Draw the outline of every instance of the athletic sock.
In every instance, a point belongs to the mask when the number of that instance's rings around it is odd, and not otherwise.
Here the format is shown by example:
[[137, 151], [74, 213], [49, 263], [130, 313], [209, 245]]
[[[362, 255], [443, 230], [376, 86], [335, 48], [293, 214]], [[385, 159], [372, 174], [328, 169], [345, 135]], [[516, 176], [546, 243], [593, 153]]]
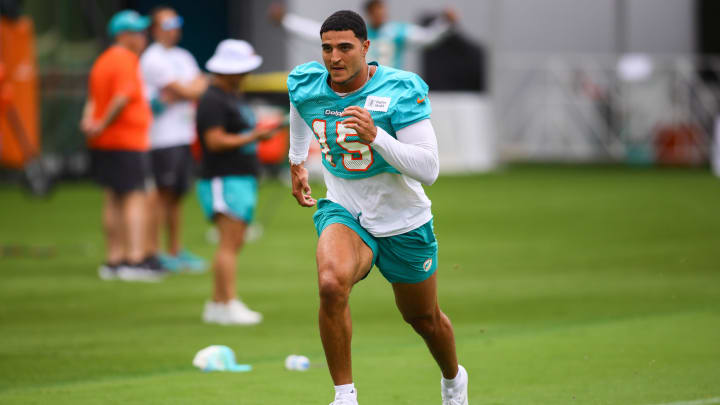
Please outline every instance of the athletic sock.
[[457, 375], [454, 378], [450, 379], [443, 377], [442, 378], [443, 385], [448, 388], [454, 388], [457, 384], [461, 383], [463, 379], [461, 373], [462, 375], [462, 370], [459, 366]]
[[334, 386], [336, 394], [351, 394], [355, 392], [354, 382], [349, 384], [339, 385]]

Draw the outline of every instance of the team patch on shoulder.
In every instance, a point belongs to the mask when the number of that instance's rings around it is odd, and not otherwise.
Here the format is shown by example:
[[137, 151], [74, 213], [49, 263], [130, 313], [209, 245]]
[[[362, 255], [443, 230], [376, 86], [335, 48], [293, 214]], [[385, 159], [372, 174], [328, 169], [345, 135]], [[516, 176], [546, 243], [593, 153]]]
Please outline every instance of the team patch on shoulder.
[[368, 111], [372, 111], [387, 112], [391, 101], [391, 97], [384, 97], [371, 95], [367, 97], [364, 108], [368, 110]]

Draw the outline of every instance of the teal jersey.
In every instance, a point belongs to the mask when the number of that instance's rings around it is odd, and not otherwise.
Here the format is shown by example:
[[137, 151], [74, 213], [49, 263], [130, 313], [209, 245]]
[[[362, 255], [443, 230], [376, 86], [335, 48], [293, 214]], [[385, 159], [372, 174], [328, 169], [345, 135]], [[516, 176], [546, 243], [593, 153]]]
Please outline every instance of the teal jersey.
[[370, 177], [385, 172], [400, 173], [384, 160], [370, 145], [361, 142], [353, 129], [346, 128], [340, 123], [346, 118], [339, 115], [349, 106], [360, 106], [369, 111], [376, 126], [396, 138], [396, 131], [430, 117], [431, 109], [427, 96], [428, 86], [419, 76], [413, 73], [371, 63], [377, 66], [377, 70], [363, 88], [344, 97], [337, 95], [331, 88], [328, 82], [329, 73], [323, 65], [317, 62], [310, 62], [296, 67], [290, 74], [287, 81], [290, 101], [303, 119], [312, 130], [321, 147], [323, 164], [330, 173], [338, 177], [351, 179]]
[[402, 68], [404, 63], [407, 39], [408, 24], [400, 22], [388, 22], [376, 29], [368, 25], [367, 28], [367, 34], [371, 44], [367, 56], [368, 60], [375, 60], [384, 65], [388, 65], [397, 68]]

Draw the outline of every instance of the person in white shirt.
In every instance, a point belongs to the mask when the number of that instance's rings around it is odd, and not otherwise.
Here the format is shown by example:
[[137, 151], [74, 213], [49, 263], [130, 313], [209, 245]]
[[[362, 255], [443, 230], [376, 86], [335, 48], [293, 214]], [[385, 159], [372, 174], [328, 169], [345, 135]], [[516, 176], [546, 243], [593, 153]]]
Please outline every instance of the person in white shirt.
[[[207, 267], [204, 260], [182, 248], [180, 238], [181, 200], [190, 187], [193, 165], [190, 145], [195, 140], [194, 121], [195, 110], [194, 103], [203, 93], [207, 86], [206, 78], [200, 70], [193, 56], [186, 50], [177, 46], [181, 37], [182, 17], [171, 7], [159, 7], [152, 12], [151, 34], [154, 41], [141, 56], [141, 67], [154, 117], [150, 133], [152, 169], [157, 190], [151, 199], [152, 216], [155, 220], [150, 229], [148, 253], [165, 268], [174, 271], [184, 269], [202, 271]], [[167, 254], [158, 255], [161, 227], [167, 227]]]
[[[364, 10], [368, 18], [367, 30], [368, 38], [373, 45], [368, 51], [367, 57], [368, 61], [375, 61], [382, 65], [394, 67], [400, 69], [404, 69], [406, 50], [408, 46], [430, 46], [443, 38], [457, 20], [457, 14], [450, 7], [444, 10], [441, 18], [436, 19], [430, 26], [425, 27], [409, 23], [388, 20], [386, 2], [382, 0], [369, 0], [364, 3]], [[285, 7], [279, 3], [273, 3], [269, 9], [269, 18], [289, 32], [308, 41], [318, 42], [321, 23], [292, 13], [288, 13]]]

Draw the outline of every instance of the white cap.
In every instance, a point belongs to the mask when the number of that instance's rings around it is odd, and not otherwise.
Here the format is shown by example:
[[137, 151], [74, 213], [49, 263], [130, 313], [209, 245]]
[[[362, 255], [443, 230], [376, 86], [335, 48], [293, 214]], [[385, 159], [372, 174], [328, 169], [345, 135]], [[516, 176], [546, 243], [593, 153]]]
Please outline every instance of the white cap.
[[239, 74], [251, 71], [259, 67], [262, 63], [262, 57], [256, 54], [252, 46], [244, 40], [227, 39], [220, 42], [213, 56], [207, 62], [205, 66], [208, 71], [219, 74]]

